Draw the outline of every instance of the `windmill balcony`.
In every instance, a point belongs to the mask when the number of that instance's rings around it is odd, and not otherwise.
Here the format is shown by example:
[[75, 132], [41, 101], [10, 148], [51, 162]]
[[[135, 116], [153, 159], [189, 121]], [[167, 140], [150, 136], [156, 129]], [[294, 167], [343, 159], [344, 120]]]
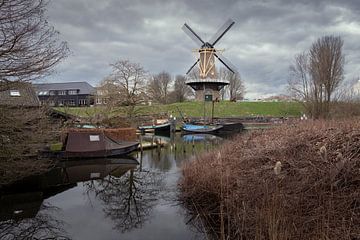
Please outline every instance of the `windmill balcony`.
[[221, 85], [228, 85], [229, 83], [229, 81], [224, 79], [214, 78], [197, 79], [192, 79], [188, 78], [186, 81], [186, 84], [190, 85], [195, 84], [213, 83]]

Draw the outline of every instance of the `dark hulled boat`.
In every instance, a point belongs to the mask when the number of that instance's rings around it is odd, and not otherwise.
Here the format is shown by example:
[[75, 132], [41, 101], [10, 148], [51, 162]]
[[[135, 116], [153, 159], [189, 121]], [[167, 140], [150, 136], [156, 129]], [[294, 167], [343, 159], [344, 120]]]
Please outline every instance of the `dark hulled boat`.
[[171, 123], [169, 122], [165, 122], [167, 123], [157, 124], [153, 124], [140, 126], [138, 127], [140, 131], [146, 132], [148, 130], [154, 130], [156, 134], [157, 133], [162, 133], [167, 132], [169, 133], [171, 129]]
[[93, 158], [114, 157], [126, 155], [134, 151], [138, 148], [139, 142], [135, 141], [116, 141], [109, 137], [105, 135], [104, 131], [95, 131], [70, 131], [67, 135], [63, 147], [62, 151], [42, 151], [41, 155], [45, 157], [52, 157], [68, 159], [77, 158]]

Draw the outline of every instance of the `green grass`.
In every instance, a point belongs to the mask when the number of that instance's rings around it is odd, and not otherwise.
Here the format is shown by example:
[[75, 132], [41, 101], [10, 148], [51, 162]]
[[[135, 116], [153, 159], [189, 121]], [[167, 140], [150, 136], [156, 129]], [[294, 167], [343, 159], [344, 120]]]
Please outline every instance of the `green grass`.
[[[222, 101], [215, 104], [214, 113], [214, 117], [232, 117], [255, 116], [291, 117], [295, 117], [300, 116], [303, 110], [301, 104], [294, 102], [236, 102]], [[164, 105], [138, 106], [136, 109], [137, 114], [143, 114], [166, 113], [179, 117], [180, 115], [177, 106], [184, 115], [191, 117], [199, 117], [203, 116], [205, 107], [205, 114], [210, 117], [212, 105], [212, 102], [206, 102], [204, 107], [204, 102], [200, 102], [190, 101], [192, 102], [187, 102]], [[120, 107], [115, 109], [110, 114], [105, 107], [76, 107], [70, 108], [58, 107], [57, 110], [83, 117], [90, 117], [96, 114], [107, 114], [125, 116], [125, 109]]]

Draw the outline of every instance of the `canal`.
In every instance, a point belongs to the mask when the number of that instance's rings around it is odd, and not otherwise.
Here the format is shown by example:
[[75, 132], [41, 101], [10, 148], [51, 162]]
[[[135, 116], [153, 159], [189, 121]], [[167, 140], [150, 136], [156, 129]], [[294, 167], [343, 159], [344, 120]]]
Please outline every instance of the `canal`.
[[177, 134], [170, 137], [152, 136], [144, 136], [144, 140], [166, 142], [165, 147], [145, 150], [124, 158], [74, 161], [61, 163], [46, 174], [30, 177], [2, 189], [0, 194], [0, 239], [168, 239], [201, 239], [205, 237], [188, 223], [189, 217], [178, 201], [178, 181], [181, 176], [181, 165], [187, 161], [191, 161], [195, 155], [211, 149], [218, 146], [224, 139], [213, 135], [184, 135]]

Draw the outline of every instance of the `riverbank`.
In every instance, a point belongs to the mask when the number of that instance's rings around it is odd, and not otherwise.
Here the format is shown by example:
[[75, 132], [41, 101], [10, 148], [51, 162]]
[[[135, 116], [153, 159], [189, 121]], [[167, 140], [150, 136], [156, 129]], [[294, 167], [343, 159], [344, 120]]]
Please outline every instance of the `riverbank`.
[[225, 143], [219, 150], [200, 156], [195, 160], [184, 165], [183, 172], [183, 177], [180, 183], [182, 201], [194, 218], [201, 219], [199, 226], [215, 239], [356, 239], [360, 237], [360, 201], [360, 172], [360, 119], [355, 119], [338, 121], [309, 121], [300, 123], [296, 125], [283, 125], [272, 129], [252, 131], [238, 137], [231, 142]]
[[62, 124], [62, 120], [50, 116], [48, 109], [35, 107], [31, 108], [22, 107], [16, 108], [1, 106], [0, 111], [0, 186], [5, 185], [28, 176], [41, 173], [46, 171], [54, 165], [54, 162], [44, 159], [38, 159], [37, 155], [38, 151], [48, 144], [58, 141], [60, 129]]

